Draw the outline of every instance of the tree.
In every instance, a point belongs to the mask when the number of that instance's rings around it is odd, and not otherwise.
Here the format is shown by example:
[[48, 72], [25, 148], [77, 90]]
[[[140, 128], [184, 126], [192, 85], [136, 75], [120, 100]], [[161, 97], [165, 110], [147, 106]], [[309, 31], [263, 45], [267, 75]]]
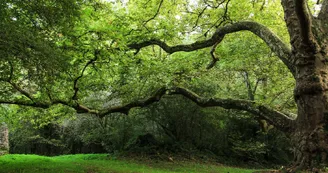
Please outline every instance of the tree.
[[[227, 34], [244, 30], [250, 31], [265, 41], [272, 51], [276, 53], [281, 60], [288, 68], [293, 75], [296, 81], [296, 85], [294, 95], [298, 108], [298, 114], [296, 119], [292, 121], [284, 116], [261, 106], [252, 107], [247, 103], [239, 103], [235, 101], [230, 102], [221, 102], [213, 100], [201, 100], [193, 94], [184, 90], [178, 89], [178, 93], [181, 93], [203, 106], [216, 105], [228, 108], [232, 107], [238, 109], [246, 110], [257, 114], [266, 113], [265, 118], [271, 123], [281, 127], [288, 131], [292, 132], [293, 141], [296, 145], [296, 156], [295, 164], [291, 171], [292, 172], [300, 168], [316, 168], [318, 164], [325, 163], [328, 147], [326, 143], [327, 139], [327, 135], [325, 131], [328, 105], [327, 94], [326, 95], [327, 86], [326, 82], [327, 78], [327, 66], [325, 65], [327, 56], [327, 38], [325, 34], [328, 28], [324, 21], [327, 20], [328, 1], [323, 1], [322, 8], [317, 17], [314, 17], [311, 13], [308, 6], [307, 1], [282, 0], [282, 6], [284, 9], [286, 24], [288, 28], [290, 39], [291, 49], [269, 30], [264, 26], [258, 23], [252, 22], [238, 22], [224, 27], [218, 28], [211, 38], [205, 41], [195, 43], [188, 45], [169, 46], [163, 42], [158, 40], [152, 40], [130, 45], [130, 47], [138, 50], [143, 47], [155, 44], [163, 48], [166, 52], [171, 53], [178, 51], [191, 51], [206, 47], [217, 45], [223, 38]], [[275, 118], [266, 118], [269, 115], [276, 116]], [[286, 119], [281, 122], [279, 116]], [[217, 61], [214, 57], [213, 62]]]
[[[277, 128], [291, 135], [292, 140], [295, 145], [295, 164], [288, 171], [293, 172], [299, 169], [305, 169], [316, 171], [327, 162], [326, 158], [328, 150], [326, 128], [328, 112], [327, 87], [327, 39], [328, 26], [325, 22], [328, 18], [328, 0], [318, 1], [321, 5], [321, 11], [311, 12], [307, 0], [280, 0], [291, 44], [287, 44], [267, 27], [255, 21], [245, 21], [229, 22], [228, 10], [230, 1], [214, 2], [210, 1], [198, 2], [198, 5], [186, 5], [187, 21], [195, 21], [195, 25], [184, 23], [180, 25], [173, 25], [173, 21], [167, 20], [159, 25], [155, 20], [164, 8], [170, 16], [180, 7], [172, 1], [165, 4], [163, 0], [145, 5], [156, 9], [155, 12], [145, 9], [132, 9], [128, 12], [120, 8], [113, 10], [112, 6], [118, 7], [135, 3], [137, 7], [142, 7], [140, 3], [132, 1], [127, 4], [120, 4], [114, 3], [101, 6], [99, 1], [90, 2], [82, 8], [83, 14], [81, 18], [86, 24], [81, 22], [67, 31], [65, 27], [65, 20], [61, 22], [51, 22], [46, 14], [13, 1], [0, 4], [5, 17], [1, 24], [5, 26], [37, 35], [36, 40], [23, 36], [27, 41], [19, 42], [12, 42], [20, 36], [20, 32], [11, 35], [5, 32], [0, 35], [4, 43], [0, 42], [1, 53], [5, 58], [1, 66], [1, 81], [7, 83], [2, 86], [7, 92], [0, 100], [0, 104], [13, 104], [38, 108], [48, 108], [54, 105], [61, 104], [73, 108], [79, 113], [89, 113], [101, 117], [116, 112], [127, 114], [132, 107], [143, 107], [158, 101], [166, 94], [181, 94], [203, 107], [219, 106], [228, 109], [236, 109], [249, 112], [273, 125]], [[138, 54], [148, 47], [158, 46], [169, 55], [179, 52], [190, 52], [206, 48], [211, 48], [210, 53], [212, 61], [207, 68], [212, 68], [219, 59], [215, 54], [216, 49], [228, 34], [235, 33], [241, 31], [249, 31], [263, 40], [289, 70], [296, 82], [294, 96], [297, 106], [297, 117], [290, 113], [284, 113], [254, 101], [212, 98], [203, 98], [185, 88], [175, 86], [171, 84], [161, 88], [149, 97], [143, 100], [130, 100], [129, 103], [106, 106], [92, 105], [80, 96], [87, 95], [92, 89], [83, 88], [83, 78], [91, 79], [98, 74], [87, 71], [98, 62], [107, 61], [106, 57], [126, 55], [132, 57], [131, 50], [135, 50], [134, 54]], [[200, 32], [206, 37], [191, 44], [180, 44], [174, 36], [181, 34], [181, 28], [191, 28], [195, 32], [201, 24], [205, 24]], [[118, 68], [112, 68], [121, 74], [131, 73], [122, 59]], [[29, 86], [23, 81], [29, 80], [23, 77], [30, 73], [39, 78], [31, 78], [34, 82]], [[63, 70], [72, 64], [76, 66], [77, 70], [69, 69], [66, 74], [58, 71], [57, 67]], [[109, 81], [101, 80], [103, 86], [112, 86], [111, 90], [115, 92], [115, 88]], [[118, 88], [129, 82], [122, 74], [118, 80], [123, 83]], [[61, 0], [57, 5], [46, 4], [46, 7], [53, 7], [66, 6]], [[151, 16], [148, 20], [142, 20], [139, 13]], [[17, 91], [15, 96], [7, 96], [11, 89]], [[58, 74], [61, 78], [54, 80], [48, 76]], [[32, 57], [30, 62], [23, 58], [26, 54]], [[214, 20], [208, 27], [202, 18], [209, 21]], [[67, 18], [75, 14], [61, 11], [60, 15], [68, 13]], [[108, 78], [108, 73], [101, 73], [99, 77]], [[198, 12], [194, 15], [191, 9], [197, 7]], [[136, 59], [135, 64], [141, 63], [144, 59]], [[212, 19], [217, 15], [222, 16], [220, 20]], [[70, 61], [64, 58], [57, 60], [58, 57], [71, 57]], [[102, 15], [110, 12], [115, 17]], [[8, 42], [12, 43], [10, 47], [2, 45]], [[37, 26], [40, 30], [35, 30], [32, 26]], [[25, 14], [31, 15], [26, 20]], [[176, 45], [170, 47], [168, 42]], [[130, 12], [132, 16], [124, 16]], [[72, 2], [73, 6], [80, 3]], [[46, 46], [39, 43], [49, 43]], [[54, 94], [60, 89], [60, 94]], [[263, 1], [263, 8], [267, 1]], [[158, 55], [164, 54], [160, 50]], [[56, 16], [56, 10], [52, 15]], [[87, 59], [86, 63], [81, 62]], [[193, 39], [189, 34], [189, 39]], [[23, 71], [28, 68], [28, 72]], [[20, 80], [20, 84], [15, 83]]]

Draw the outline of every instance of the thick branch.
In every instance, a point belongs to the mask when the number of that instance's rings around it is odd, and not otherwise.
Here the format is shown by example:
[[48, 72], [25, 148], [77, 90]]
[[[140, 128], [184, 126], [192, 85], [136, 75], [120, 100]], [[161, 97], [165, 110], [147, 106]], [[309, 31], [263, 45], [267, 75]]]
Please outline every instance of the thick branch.
[[267, 121], [279, 129], [286, 132], [290, 130], [293, 119], [294, 121], [294, 116], [292, 115], [285, 114], [267, 107], [263, 105], [257, 103], [253, 101], [245, 100], [224, 99], [212, 98], [203, 98], [192, 92], [186, 89], [182, 88], [173, 88], [175, 89], [171, 90], [171, 94], [180, 94], [191, 100], [201, 107], [221, 107], [227, 109], [234, 109], [246, 111], [255, 115], [262, 119], [266, 120]]
[[129, 110], [136, 107], [145, 107], [155, 102], [158, 102], [165, 93], [167, 90], [164, 88], [160, 88], [162, 89], [157, 90], [153, 95], [146, 99], [133, 102], [124, 105], [111, 107], [105, 108], [107, 109], [100, 110], [88, 108], [89, 107], [80, 104], [75, 101], [68, 102], [63, 100], [53, 100], [50, 102], [34, 102], [23, 100], [1, 100], [0, 98], [0, 104], [8, 104], [24, 106], [46, 109], [51, 107], [51, 106], [59, 104], [64, 105], [70, 107], [74, 109], [79, 113], [87, 113], [94, 114], [102, 118], [107, 115], [111, 113], [119, 112], [121, 113], [128, 114]]
[[33, 107], [46, 109], [56, 104], [60, 104], [68, 106], [74, 109], [79, 113], [87, 113], [94, 114], [102, 118], [108, 114], [118, 112], [126, 114], [133, 108], [138, 107], [145, 107], [153, 103], [158, 102], [166, 94], [174, 95], [178, 94], [183, 96], [189, 99], [194, 102], [198, 105], [202, 107], [221, 107], [227, 109], [234, 109], [239, 110], [246, 111], [253, 114], [258, 117], [265, 120], [279, 129], [285, 132], [289, 131], [291, 127], [292, 121], [295, 117], [293, 115], [285, 114], [267, 107], [263, 105], [257, 103], [253, 101], [245, 100], [224, 99], [214, 98], [203, 98], [192, 92], [184, 88], [176, 87], [168, 89], [163, 87], [156, 91], [153, 95], [146, 99], [133, 102], [124, 105], [112, 107], [109, 107], [103, 110], [94, 110], [74, 102], [67, 102], [58, 100], [50, 103], [35, 103], [24, 101], [10, 101], [0, 100], [0, 104], [13, 104]]
[[25, 106], [29, 107], [46, 109], [50, 108], [52, 106], [60, 104], [66, 106], [70, 107], [77, 111], [77, 113], [85, 113], [96, 114], [99, 112], [96, 110], [94, 110], [86, 107], [75, 102], [69, 102], [62, 100], [54, 100], [50, 102], [34, 102], [23, 100], [6, 100], [0, 99], [0, 104], [14, 105]]
[[234, 109], [246, 111], [255, 115], [262, 119], [267, 121], [279, 129], [286, 132], [290, 130], [292, 122], [295, 118], [293, 115], [282, 113], [257, 103], [253, 101], [243, 100], [226, 99], [210, 98], [203, 98], [192, 92], [186, 89], [178, 87], [169, 89], [163, 88], [160, 89], [147, 99], [130, 103], [125, 105], [114, 107], [109, 108], [99, 112], [98, 116], [103, 117], [108, 114], [116, 112], [119, 112], [127, 114], [129, 110], [135, 107], [144, 107], [149, 105], [160, 100], [166, 93], [171, 95], [176, 94], [182, 95], [187, 98], [191, 100], [201, 107], [221, 107], [227, 109]]
[[161, 47], [165, 51], [171, 54], [176, 52], [183, 51], [188, 52], [213, 46], [217, 43], [219, 39], [223, 37], [227, 34], [246, 30], [252, 32], [263, 40], [270, 48], [283, 62], [295, 76], [295, 70], [291, 63], [289, 59], [291, 55], [291, 51], [289, 47], [277, 36], [273, 32], [263, 25], [255, 22], [247, 21], [242, 22], [238, 22], [233, 24], [218, 28], [216, 32], [208, 40], [200, 41], [191, 44], [183, 45], [170, 46], [161, 40], [153, 39], [139, 43], [133, 43], [128, 45], [129, 48], [134, 49], [138, 51], [143, 48], [152, 45], [157, 45]]
[[102, 118], [103, 117], [111, 113], [118, 112], [126, 114], [128, 114], [129, 110], [135, 107], [145, 107], [155, 102], [156, 102], [160, 101], [161, 97], [166, 94], [167, 89], [163, 87], [156, 91], [153, 95], [148, 98], [144, 100], [141, 100], [129, 103], [125, 105], [117, 106], [114, 107], [110, 107], [99, 112], [98, 116]]
[[40, 104], [33, 102], [26, 101], [22, 100], [0, 100], [0, 104], [4, 104], [13, 105], [25, 106], [39, 108], [46, 109], [50, 107], [48, 104]]

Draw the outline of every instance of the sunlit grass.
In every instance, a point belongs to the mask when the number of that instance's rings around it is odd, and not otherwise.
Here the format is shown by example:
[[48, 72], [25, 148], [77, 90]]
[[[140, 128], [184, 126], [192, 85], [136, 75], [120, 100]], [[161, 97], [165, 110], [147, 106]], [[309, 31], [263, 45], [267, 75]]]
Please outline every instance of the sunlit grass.
[[250, 173], [256, 171], [254, 170], [228, 167], [217, 165], [203, 164], [187, 162], [155, 162], [147, 161], [142, 162], [138, 161], [112, 159], [112, 158], [105, 154], [89, 154], [67, 155], [52, 157], [47, 157], [35, 155], [22, 155], [12, 154], [10, 155], [0, 156], [0, 172], [3, 173], [228, 173]]

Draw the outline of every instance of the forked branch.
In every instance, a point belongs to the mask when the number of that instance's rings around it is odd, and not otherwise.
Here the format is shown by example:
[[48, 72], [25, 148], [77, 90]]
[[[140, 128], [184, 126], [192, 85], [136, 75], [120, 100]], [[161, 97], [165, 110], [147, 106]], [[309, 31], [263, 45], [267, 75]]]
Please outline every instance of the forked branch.
[[72, 97], [73, 100], [78, 100], [78, 92], [79, 90], [78, 85], [78, 81], [83, 77], [84, 73], [88, 66], [93, 64], [96, 60], [97, 61], [99, 53], [98, 49], [97, 51], [96, 49], [94, 53], [94, 58], [89, 60], [83, 68], [80, 75], [76, 78], [74, 79], [73, 86], [74, 93]]

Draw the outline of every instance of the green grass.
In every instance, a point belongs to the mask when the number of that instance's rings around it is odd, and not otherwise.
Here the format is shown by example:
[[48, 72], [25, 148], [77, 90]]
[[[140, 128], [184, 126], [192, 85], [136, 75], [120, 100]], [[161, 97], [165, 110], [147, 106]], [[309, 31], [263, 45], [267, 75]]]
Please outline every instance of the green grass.
[[188, 162], [166, 162], [144, 161], [121, 160], [113, 159], [104, 154], [89, 154], [67, 155], [52, 157], [47, 157], [35, 155], [24, 155], [12, 154], [10, 155], [0, 156], [0, 172], [3, 173], [228, 173], [250, 173], [256, 170], [228, 167], [217, 165], [203, 164]]

